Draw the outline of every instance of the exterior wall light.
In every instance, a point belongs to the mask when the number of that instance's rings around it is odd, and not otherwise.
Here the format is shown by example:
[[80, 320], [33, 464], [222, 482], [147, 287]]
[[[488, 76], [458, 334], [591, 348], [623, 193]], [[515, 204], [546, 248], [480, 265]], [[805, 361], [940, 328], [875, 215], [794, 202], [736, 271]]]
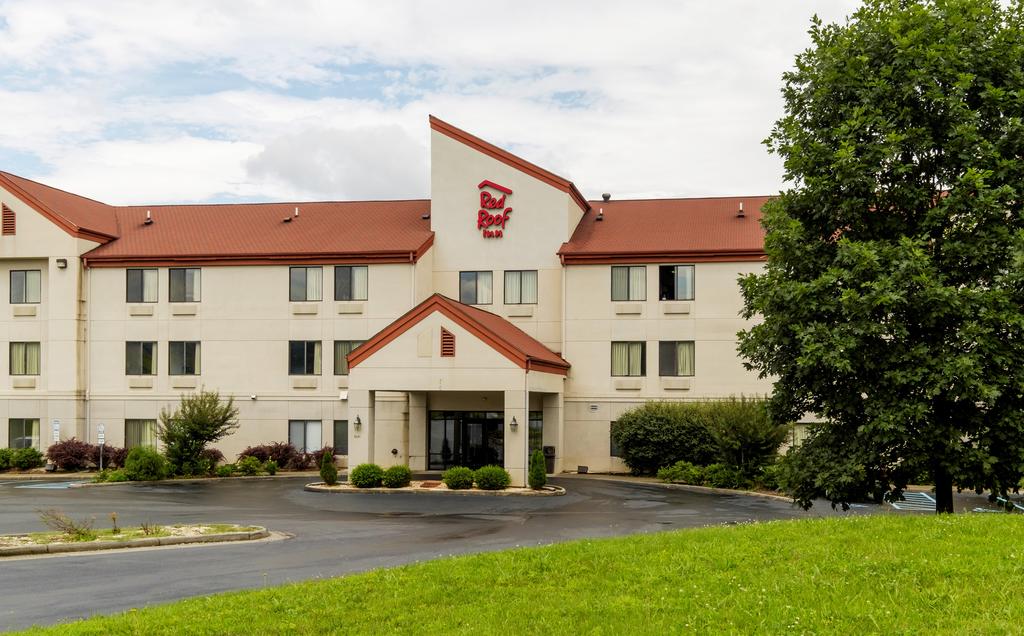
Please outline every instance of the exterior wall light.
[[56, 264], [59, 269], [66, 269], [67, 267], [67, 259], [65, 258], [60, 258], [56, 259]]
[[362, 423], [360, 417], [357, 415], [355, 419], [354, 424], [356, 431], [362, 430], [361, 429]]
[[518, 427], [518, 423], [515, 416], [514, 415], [510, 423], [510, 427], [512, 432], [516, 432]]

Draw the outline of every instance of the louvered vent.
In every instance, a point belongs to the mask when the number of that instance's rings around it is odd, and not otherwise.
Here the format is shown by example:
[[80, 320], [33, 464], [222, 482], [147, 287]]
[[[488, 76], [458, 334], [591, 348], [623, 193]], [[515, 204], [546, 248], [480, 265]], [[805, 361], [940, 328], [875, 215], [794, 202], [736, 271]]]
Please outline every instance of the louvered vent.
[[15, 235], [16, 231], [16, 220], [14, 211], [5, 205], [2, 205], [2, 235]]
[[455, 335], [443, 328], [441, 330], [441, 357], [455, 357]]

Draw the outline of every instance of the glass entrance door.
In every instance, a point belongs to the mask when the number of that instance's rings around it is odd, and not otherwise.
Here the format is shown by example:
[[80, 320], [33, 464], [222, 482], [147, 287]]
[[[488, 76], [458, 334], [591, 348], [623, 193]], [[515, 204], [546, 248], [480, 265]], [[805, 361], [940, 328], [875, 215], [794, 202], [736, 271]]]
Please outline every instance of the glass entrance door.
[[429, 426], [428, 468], [432, 470], [443, 470], [455, 465], [477, 468], [488, 464], [503, 465], [503, 412], [497, 411], [485, 412], [431, 411]]

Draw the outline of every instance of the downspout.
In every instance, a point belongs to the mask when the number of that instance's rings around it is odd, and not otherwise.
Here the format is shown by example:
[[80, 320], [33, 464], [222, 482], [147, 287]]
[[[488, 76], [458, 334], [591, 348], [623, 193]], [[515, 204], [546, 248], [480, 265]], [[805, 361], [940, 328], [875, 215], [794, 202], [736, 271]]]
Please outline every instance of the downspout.
[[91, 287], [92, 269], [88, 267], [87, 260], [83, 259], [83, 264], [86, 268], [86, 318], [85, 351], [86, 358], [85, 373], [86, 430], [86, 439], [91, 440], [92, 429], [91, 406], [91, 309], [92, 305], [91, 292]]
[[529, 441], [530, 427], [529, 392], [529, 387], [528, 376], [530, 368], [530, 361], [527, 357], [524, 374], [524, 410], [525, 428], [524, 428], [526, 439], [524, 465], [524, 487], [529, 486], [529, 469], [530, 447]]

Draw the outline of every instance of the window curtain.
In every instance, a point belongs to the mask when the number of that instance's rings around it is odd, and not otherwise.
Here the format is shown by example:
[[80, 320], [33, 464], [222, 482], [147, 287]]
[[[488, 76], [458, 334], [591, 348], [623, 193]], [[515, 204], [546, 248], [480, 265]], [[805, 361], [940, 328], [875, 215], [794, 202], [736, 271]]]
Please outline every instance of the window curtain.
[[313, 368], [312, 373], [318, 376], [321, 372], [321, 342], [317, 341], [313, 343]]
[[322, 448], [322, 425], [321, 421], [308, 421], [306, 424], [305, 438], [306, 448], [305, 452], [312, 452]]
[[36, 303], [40, 302], [41, 284], [40, 271], [36, 270], [30, 270], [25, 272], [25, 287], [24, 294], [26, 303]]
[[492, 272], [477, 272], [477, 304], [490, 304], [492, 301]]
[[505, 296], [504, 300], [505, 304], [520, 304], [522, 301], [522, 295], [521, 286], [522, 272], [514, 271], [505, 271]]
[[10, 375], [39, 375], [40, 371], [40, 343], [34, 342], [12, 342], [10, 346]]
[[310, 301], [318, 301], [322, 300], [322, 268], [306, 268], [306, 289], [305, 300]]
[[646, 267], [640, 266], [638, 267], [629, 267], [629, 300], [634, 300], [639, 301], [646, 300]]
[[693, 376], [695, 369], [695, 342], [677, 342], [677, 375], [682, 376]]
[[612, 301], [619, 301], [628, 300], [629, 278], [629, 268], [625, 267], [612, 267]]
[[366, 300], [368, 297], [368, 268], [365, 266], [351, 267], [352, 275], [352, 300]]
[[125, 447], [129, 449], [142, 446], [152, 448], [156, 448], [157, 444], [157, 425], [156, 420], [125, 420]]
[[297, 449], [304, 452], [305, 450], [305, 422], [301, 420], [291, 420], [289, 423], [289, 443]]
[[186, 273], [185, 296], [187, 301], [192, 302], [196, 302], [200, 300], [201, 296], [201, 269], [187, 269]]
[[629, 343], [623, 342], [613, 342], [611, 351], [612, 357], [612, 375], [617, 376], [624, 376], [629, 374]]
[[642, 374], [643, 352], [643, 348], [642, 343], [629, 343], [629, 363], [628, 375], [633, 376], [639, 376]]
[[676, 269], [676, 300], [693, 300], [693, 290], [694, 266], [678, 266]]
[[359, 344], [353, 341], [335, 341], [335, 347], [334, 370], [334, 375], [348, 375], [349, 371], [347, 355]]
[[153, 269], [142, 270], [143, 282], [143, 302], [157, 302], [158, 281], [157, 280], [157, 270]]
[[538, 271], [523, 271], [521, 282], [521, 303], [528, 304], [533, 304], [537, 303], [538, 291]]

